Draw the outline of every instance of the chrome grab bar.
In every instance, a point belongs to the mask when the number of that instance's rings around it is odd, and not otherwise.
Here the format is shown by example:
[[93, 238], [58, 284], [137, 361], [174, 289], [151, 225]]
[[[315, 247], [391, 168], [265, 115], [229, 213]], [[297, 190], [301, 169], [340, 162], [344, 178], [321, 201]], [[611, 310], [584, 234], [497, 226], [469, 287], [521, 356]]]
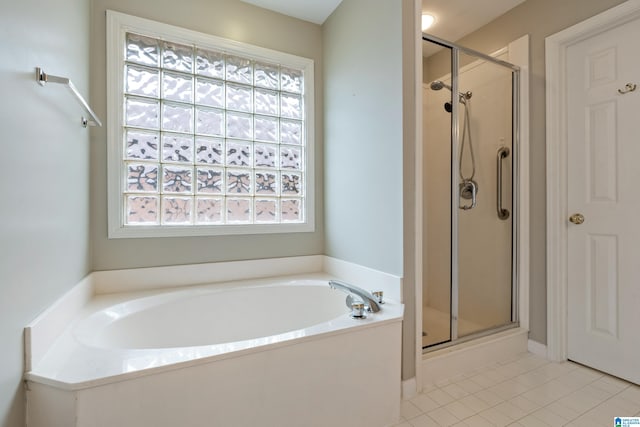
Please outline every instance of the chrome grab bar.
[[510, 150], [506, 147], [501, 147], [497, 153], [497, 215], [500, 220], [505, 220], [509, 218], [510, 214], [509, 210], [502, 207], [502, 180], [503, 178], [502, 161], [504, 159], [510, 155]]

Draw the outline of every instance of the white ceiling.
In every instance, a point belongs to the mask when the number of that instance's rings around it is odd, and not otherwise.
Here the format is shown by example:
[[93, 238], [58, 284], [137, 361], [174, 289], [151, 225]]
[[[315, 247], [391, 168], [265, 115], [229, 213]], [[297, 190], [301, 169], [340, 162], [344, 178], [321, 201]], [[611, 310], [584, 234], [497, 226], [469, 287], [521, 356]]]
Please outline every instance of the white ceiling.
[[242, 1], [267, 9], [317, 24], [322, 24], [331, 14], [343, 0], [242, 0]]
[[[524, 0], [423, 0], [422, 7], [423, 13], [429, 13], [436, 17], [436, 21], [426, 32], [442, 39], [454, 42], [487, 24], [493, 20], [526, 0]], [[439, 49], [426, 43], [423, 49], [424, 56], [428, 56]]]
[[[423, 0], [422, 12], [428, 12], [436, 17], [436, 23], [426, 32], [440, 38], [454, 42], [485, 25], [526, 0]], [[247, 3], [310, 22], [321, 24], [333, 13], [342, 0], [240, 0]], [[424, 43], [423, 54], [428, 57], [440, 48], [429, 43]]]

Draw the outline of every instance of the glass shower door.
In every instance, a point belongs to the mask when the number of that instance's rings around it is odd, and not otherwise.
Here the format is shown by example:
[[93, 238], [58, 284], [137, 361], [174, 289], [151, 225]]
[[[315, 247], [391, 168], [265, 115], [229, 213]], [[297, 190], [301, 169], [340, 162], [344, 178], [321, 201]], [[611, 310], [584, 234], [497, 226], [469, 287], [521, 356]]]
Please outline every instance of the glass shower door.
[[[451, 131], [452, 117], [451, 113], [452, 93], [449, 89], [451, 82], [448, 76], [438, 71], [433, 73], [440, 78], [426, 81], [423, 90], [423, 137], [424, 189], [425, 195], [423, 209], [425, 216], [424, 230], [426, 237], [424, 241], [423, 258], [425, 285], [423, 291], [423, 312], [422, 345], [426, 347], [451, 341], [451, 273], [452, 269], [451, 258], [451, 196]], [[451, 69], [451, 48], [446, 47], [438, 54], [444, 57], [442, 69], [449, 74]]]
[[506, 54], [494, 58], [433, 37], [425, 39], [424, 52], [434, 52], [433, 45], [441, 49], [424, 58], [423, 125], [424, 223], [423, 348], [433, 348], [517, 325], [517, 285], [515, 267], [515, 203], [517, 144], [517, 104], [518, 70], [506, 62]]
[[462, 93], [458, 111], [459, 129], [457, 160], [458, 172], [457, 249], [458, 253], [457, 284], [457, 338], [510, 324], [514, 318], [513, 307], [513, 211], [512, 207], [513, 121], [513, 71], [500, 65], [461, 52], [459, 56], [458, 89]]

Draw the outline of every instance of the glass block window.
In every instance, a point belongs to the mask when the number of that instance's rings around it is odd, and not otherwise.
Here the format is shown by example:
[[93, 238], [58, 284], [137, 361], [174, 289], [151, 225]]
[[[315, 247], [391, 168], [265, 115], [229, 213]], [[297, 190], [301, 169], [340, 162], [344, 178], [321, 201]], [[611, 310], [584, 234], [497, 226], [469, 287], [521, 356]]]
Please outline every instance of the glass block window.
[[237, 43], [212, 42], [200, 33], [191, 44], [184, 41], [184, 32], [173, 41], [170, 36], [131, 31], [129, 24], [121, 36], [121, 57], [115, 59], [123, 79], [118, 102], [121, 118], [113, 144], [119, 144], [119, 197], [119, 229], [199, 229], [204, 234], [226, 234], [214, 231], [241, 225], [253, 226], [235, 229], [248, 233], [267, 226], [268, 232], [285, 231], [283, 225], [310, 224], [308, 182], [313, 178], [309, 166], [308, 113], [310, 66], [303, 61], [292, 65], [277, 55], [272, 59], [262, 53], [252, 54], [255, 48], [239, 53]]

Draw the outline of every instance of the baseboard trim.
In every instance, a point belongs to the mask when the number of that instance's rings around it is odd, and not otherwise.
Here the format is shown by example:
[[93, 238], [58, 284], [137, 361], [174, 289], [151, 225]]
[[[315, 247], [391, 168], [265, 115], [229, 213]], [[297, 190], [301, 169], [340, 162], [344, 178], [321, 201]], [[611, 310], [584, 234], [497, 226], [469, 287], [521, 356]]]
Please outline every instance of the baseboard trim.
[[528, 351], [531, 353], [541, 357], [547, 358], [547, 346], [543, 344], [533, 340], [529, 339], [527, 345]]
[[417, 383], [416, 376], [407, 380], [402, 381], [401, 388], [402, 386], [401, 393], [402, 399], [405, 400], [412, 398], [418, 394], [417, 389]]

